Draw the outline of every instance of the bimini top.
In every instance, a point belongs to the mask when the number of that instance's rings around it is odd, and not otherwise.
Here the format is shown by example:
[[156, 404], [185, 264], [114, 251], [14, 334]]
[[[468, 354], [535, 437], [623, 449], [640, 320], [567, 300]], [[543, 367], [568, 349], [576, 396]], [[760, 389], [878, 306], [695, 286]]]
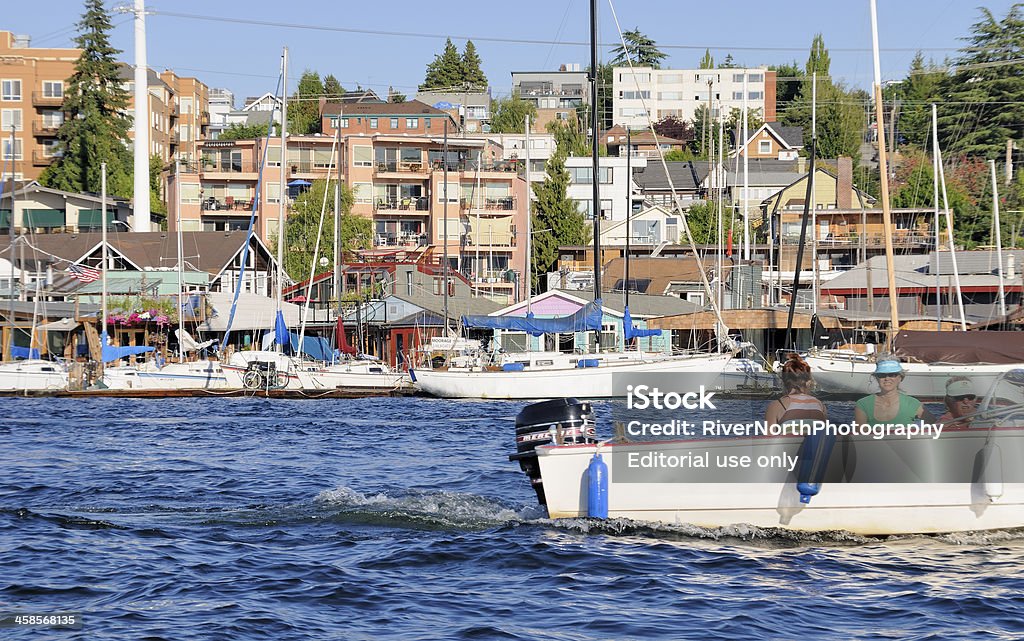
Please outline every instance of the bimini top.
[[583, 331], [600, 331], [603, 314], [600, 299], [585, 305], [572, 315], [554, 318], [537, 318], [530, 314], [524, 317], [520, 316], [496, 316], [478, 315], [462, 316], [462, 323], [465, 327], [478, 328], [501, 329], [526, 332], [533, 336], [540, 336], [546, 333], [565, 333]]

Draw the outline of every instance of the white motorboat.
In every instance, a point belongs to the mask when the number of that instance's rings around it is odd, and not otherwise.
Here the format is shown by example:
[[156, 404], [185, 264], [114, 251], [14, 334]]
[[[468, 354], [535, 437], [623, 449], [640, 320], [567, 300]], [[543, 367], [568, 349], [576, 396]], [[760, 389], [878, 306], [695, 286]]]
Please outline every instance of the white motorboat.
[[[595, 492], [607, 497], [602, 516], [708, 527], [722, 527], [739, 524], [806, 531], [843, 530], [866, 535], [882, 535], [974, 531], [1024, 527], [1024, 481], [1018, 461], [1024, 449], [1024, 368], [1002, 375], [975, 415], [969, 428], [945, 430], [937, 439], [929, 436], [892, 440], [857, 435], [840, 441], [825, 458], [823, 466], [845, 466], [838, 481], [817, 484], [811, 497], [799, 483], [799, 472], [780, 470], [769, 481], [727, 482], [696, 467], [671, 471], [671, 477], [649, 477], [648, 482], [628, 464], [645, 456], [683, 457], [706, 451], [710, 460], [752, 453], [750, 439], [720, 439], [595, 443], [593, 437], [593, 414], [587, 404], [566, 399], [528, 406], [517, 419], [517, 453], [511, 456], [527, 472], [551, 518], [589, 517], [593, 473], [589, 469], [596, 454], [602, 454], [604, 482]], [[935, 482], [879, 482], [871, 477], [871, 462], [925, 461], [925, 466], [943, 462]], [[802, 458], [803, 436], [755, 439], [756, 447], [780, 457]]]
[[410, 372], [415, 385], [429, 394], [445, 398], [532, 399], [560, 397], [607, 398], [622, 394], [615, 389], [614, 377], [626, 375], [687, 374], [709, 385], [718, 378], [731, 358], [729, 354], [666, 355], [627, 351], [586, 354], [565, 354], [557, 352], [529, 352], [505, 356], [499, 367], [486, 367], [481, 365], [455, 366], [444, 369], [423, 370], [415, 369]]
[[61, 390], [66, 388], [68, 383], [68, 373], [59, 363], [38, 359], [27, 359], [0, 363], [0, 391], [22, 391]]
[[237, 371], [223, 367], [219, 361], [202, 360], [178, 363], [167, 363], [160, 368], [152, 359], [141, 365], [110, 367], [104, 369], [102, 381], [107, 389], [239, 389], [243, 386], [241, 378]]
[[411, 387], [412, 383], [408, 374], [393, 369], [379, 360], [351, 359], [327, 365], [308, 373], [313, 386], [319, 389], [338, 389], [392, 390]]

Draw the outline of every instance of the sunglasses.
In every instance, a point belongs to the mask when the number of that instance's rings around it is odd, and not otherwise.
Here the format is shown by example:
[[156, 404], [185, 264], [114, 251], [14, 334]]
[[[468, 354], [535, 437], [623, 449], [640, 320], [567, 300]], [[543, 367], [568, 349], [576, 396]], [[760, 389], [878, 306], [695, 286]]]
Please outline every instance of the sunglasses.
[[902, 375], [898, 373], [883, 373], [881, 374], [876, 374], [874, 375], [875, 377], [880, 379], [884, 378], [897, 377]]
[[977, 396], [972, 394], [967, 395], [959, 396], [952, 398], [956, 401], [972, 401], [972, 402], [977, 400]]

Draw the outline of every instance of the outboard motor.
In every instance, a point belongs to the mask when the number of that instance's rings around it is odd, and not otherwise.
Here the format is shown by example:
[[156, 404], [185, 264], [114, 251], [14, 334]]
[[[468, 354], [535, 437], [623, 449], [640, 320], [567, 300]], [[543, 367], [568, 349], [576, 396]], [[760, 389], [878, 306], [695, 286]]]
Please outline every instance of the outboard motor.
[[557, 445], [596, 443], [595, 419], [593, 409], [590, 403], [580, 401], [574, 398], [561, 398], [528, 405], [516, 416], [516, 442], [517, 452], [509, 456], [510, 460], [519, 462], [521, 468], [528, 476], [541, 505], [546, 505], [539, 465], [537, 460], [536, 447], [553, 443]]

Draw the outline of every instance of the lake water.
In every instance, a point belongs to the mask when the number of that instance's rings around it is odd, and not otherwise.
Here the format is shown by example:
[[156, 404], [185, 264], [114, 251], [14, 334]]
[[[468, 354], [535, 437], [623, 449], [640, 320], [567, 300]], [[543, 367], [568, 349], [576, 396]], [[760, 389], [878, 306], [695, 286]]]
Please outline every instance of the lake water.
[[[303, 401], [207, 399], [4, 399], [0, 435], [0, 612], [76, 612], [84, 616], [81, 630], [1, 629], [3, 639], [566, 639], [1024, 639], [1024, 534], [1017, 532], [869, 539], [839, 533], [809, 536], [740, 526], [717, 530], [619, 521], [547, 520], [518, 466], [505, 458], [513, 449], [513, 421], [523, 402], [464, 402], [413, 398]], [[598, 433], [611, 433], [605, 420]]]

